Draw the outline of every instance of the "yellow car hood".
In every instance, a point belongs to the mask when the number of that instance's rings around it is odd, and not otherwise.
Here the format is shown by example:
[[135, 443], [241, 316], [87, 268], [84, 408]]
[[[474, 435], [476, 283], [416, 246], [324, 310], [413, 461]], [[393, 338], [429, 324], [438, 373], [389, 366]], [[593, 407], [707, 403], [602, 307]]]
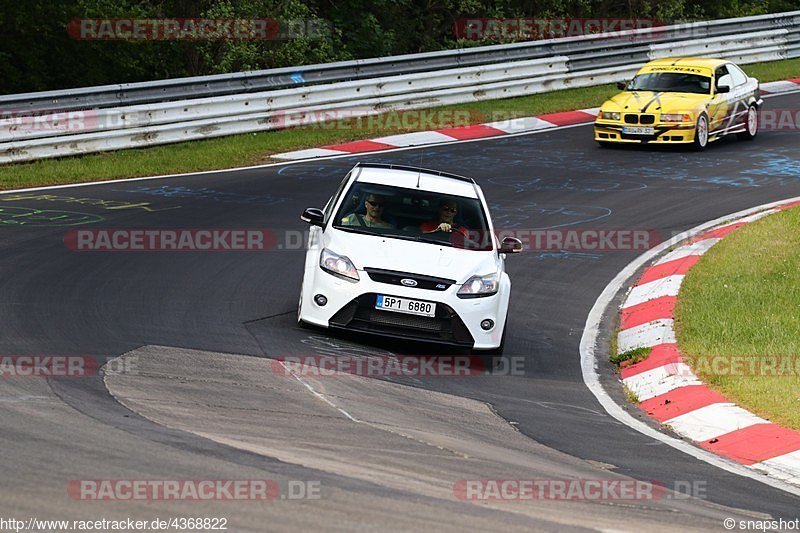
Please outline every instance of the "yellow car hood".
[[690, 112], [698, 108], [703, 108], [710, 101], [711, 95], [686, 93], [639, 91], [626, 92], [618, 94], [605, 102], [602, 108], [603, 111], [640, 112], [681, 113]]

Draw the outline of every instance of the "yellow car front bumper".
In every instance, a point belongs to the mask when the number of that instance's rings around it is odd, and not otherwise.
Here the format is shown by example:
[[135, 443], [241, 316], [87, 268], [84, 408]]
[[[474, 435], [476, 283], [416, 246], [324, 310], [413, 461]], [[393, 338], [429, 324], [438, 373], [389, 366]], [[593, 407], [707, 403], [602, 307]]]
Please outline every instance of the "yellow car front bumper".
[[[594, 125], [594, 139], [599, 142], [638, 144], [665, 144], [690, 143], [694, 141], [695, 131], [695, 123], [658, 123], [646, 127], [652, 129], [652, 134], [630, 133], [625, 132], [626, 125], [619, 121], [597, 120]], [[640, 125], [635, 128], [642, 128]]]

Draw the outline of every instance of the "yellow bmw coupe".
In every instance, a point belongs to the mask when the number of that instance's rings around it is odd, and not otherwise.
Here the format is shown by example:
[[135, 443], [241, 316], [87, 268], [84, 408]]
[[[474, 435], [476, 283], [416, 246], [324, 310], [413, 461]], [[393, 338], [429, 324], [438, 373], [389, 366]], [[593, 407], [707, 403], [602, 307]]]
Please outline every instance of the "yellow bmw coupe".
[[760, 93], [758, 80], [747, 76], [738, 66], [723, 59], [697, 58], [669, 58], [648, 62], [631, 81], [617, 83], [622, 92], [604, 102], [593, 126], [595, 139], [602, 147], [612, 144], [691, 144], [696, 150], [704, 150], [708, 144], [730, 133], [736, 133], [739, 138], [751, 140], [756, 136], [758, 129], [758, 109], [763, 103]]

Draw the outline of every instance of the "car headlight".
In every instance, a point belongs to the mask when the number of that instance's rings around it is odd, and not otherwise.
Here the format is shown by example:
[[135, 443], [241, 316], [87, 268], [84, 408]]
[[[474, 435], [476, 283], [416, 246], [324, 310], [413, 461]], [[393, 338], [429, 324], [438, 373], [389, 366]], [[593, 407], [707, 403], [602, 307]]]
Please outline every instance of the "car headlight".
[[688, 114], [661, 114], [661, 122], [687, 122], [691, 121], [691, 116]]
[[339, 255], [326, 248], [320, 253], [320, 267], [325, 271], [335, 276], [339, 277], [348, 281], [355, 282], [359, 281], [359, 275], [355, 267], [349, 258], [345, 256]]
[[601, 118], [604, 120], [620, 120], [621, 115], [620, 112], [607, 112], [603, 111], [602, 113], [601, 111]]
[[472, 298], [490, 296], [497, 293], [499, 286], [499, 271], [491, 274], [482, 276], [475, 275], [468, 279], [457, 292], [458, 298]]

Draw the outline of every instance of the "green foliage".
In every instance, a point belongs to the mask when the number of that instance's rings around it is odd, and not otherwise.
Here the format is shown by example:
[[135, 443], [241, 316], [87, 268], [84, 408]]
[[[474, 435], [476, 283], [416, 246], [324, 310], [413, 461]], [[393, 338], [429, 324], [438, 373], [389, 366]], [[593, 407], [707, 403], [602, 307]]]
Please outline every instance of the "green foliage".
[[[41, 0], [0, 0], [0, 94], [170, 78], [311, 64], [342, 60], [412, 53], [493, 43], [456, 40], [453, 26], [461, 18], [571, 17], [576, 18], [654, 18], [667, 22], [741, 16], [800, 9], [800, 0], [640, 0], [343, 0], [336, 2], [321, 0], [63, 0], [56, 2]], [[74, 40], [66, 32], [69, 20], [85, 18], [163, 18], [269, 18], [281, 20], [316, 19], [326, 22], [332, 30], [322, 37], [248, 41], [148, 41]]]
[[619, 367], [637, 363], [646, 359], [649, 355], [652, 349], [648, 347], [641, 347], [622, 353], [611, 356], [609, 360], [611, 363]]

